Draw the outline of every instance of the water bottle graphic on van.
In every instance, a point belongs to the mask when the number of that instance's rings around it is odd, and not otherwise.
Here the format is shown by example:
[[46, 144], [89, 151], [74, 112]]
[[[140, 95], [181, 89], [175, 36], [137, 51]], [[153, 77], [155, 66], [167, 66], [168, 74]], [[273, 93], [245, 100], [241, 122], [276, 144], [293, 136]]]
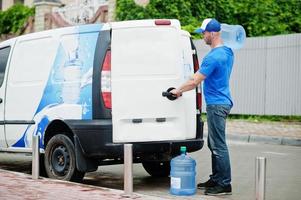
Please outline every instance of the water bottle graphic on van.
[[221, 24], [221, 36], [223, 40], [224, 44], [224, 45], [232, 49], [237, 50], [243, 47], [244, 43], [245, 43], [246, 35], [244, 28], [240, 25], [235, 25]]
[[62, 91], [61, 96], [63, 103], [72, 104], [76, 104], [79, 102], [80, 96], [81, 73], [81, 71], [83, 64], [79, 58], [78, 48], [79, 44], [79, 38], [76, 36], [67, 36], [62, 42], [62, 44], [69, 59], [65, 63], [62, 70], [63, 76]]
[[77, 104], [79, 100], [80, 96], [81, 73], [82, 63], [78, 57], [78, 50], [73, 51], [75, 52], [71, 52], [69, 56], [70, 60], [66, 62], [64, 66], [63, 71], [64, 80], [62, 88], [62, 99], [64, 103], [73, 104]]

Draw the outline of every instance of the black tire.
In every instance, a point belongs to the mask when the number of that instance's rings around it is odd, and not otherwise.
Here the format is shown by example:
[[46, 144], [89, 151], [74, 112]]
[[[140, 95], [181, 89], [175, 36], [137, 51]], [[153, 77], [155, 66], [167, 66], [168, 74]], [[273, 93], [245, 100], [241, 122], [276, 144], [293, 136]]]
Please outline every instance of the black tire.
[[170, 174], [170, 161], [149, 161], [147, 162], [142, 162], [142, 164], [144, 168], [151, 176], [156, 177], [168, 177]]
[[76, 168], [76, 160], [74, 146], [73, 142], [65, 135], [59, 134], [52, 137], [49, 141], [46, 147], [45, 154], [45, 162], [44, 160], [46, 172], [49, 178], [71, 181], [80, 182], [83, 178], [85, 174], [84, 172], [79, 172]]

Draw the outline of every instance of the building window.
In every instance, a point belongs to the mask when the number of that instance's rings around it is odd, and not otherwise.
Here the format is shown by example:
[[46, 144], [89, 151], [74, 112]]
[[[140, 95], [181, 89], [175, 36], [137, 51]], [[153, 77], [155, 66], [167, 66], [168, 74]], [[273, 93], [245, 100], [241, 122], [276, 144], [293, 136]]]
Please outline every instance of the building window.
[[0, 12], [2, 9], [2, 0], [0, 0]]

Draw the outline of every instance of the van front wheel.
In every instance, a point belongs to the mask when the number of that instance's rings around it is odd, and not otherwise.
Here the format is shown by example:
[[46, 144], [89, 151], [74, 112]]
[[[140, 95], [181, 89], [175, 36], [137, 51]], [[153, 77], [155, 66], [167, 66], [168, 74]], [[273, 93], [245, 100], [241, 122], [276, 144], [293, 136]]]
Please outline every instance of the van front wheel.
[[85, 172], [79, 172], [76, 168], [75, 154], [74, 145], [70, 138], [65, 135], [61, 134], [60, 134], [53, 136], [49, 141], [46, 147], [45, 154], [45, 158], [44, 162], [45, 164], [46, 172], [49, 178], [64, 180], [71, 181], [75, 181], [77, 182], [82, 180], [84, 176]]
[[170, 161], [148, 161], [146, 162], [142, 162], [142, 164], [144, 168], [151, 176], [156, 177], [168, 177], [170, 174]]

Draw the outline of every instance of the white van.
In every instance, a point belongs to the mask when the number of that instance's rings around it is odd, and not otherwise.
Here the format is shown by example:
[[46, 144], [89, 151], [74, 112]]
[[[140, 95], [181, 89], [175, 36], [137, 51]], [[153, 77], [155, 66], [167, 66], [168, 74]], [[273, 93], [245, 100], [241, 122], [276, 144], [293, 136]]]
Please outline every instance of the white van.
[[31, 152], [32, 135], [40, 135], [41, 160], [47, 176], [52, 178], [76, 181], [81, 180], [86, 172], [95, 171], [99, 165], [118, 164], [123, 163], [123, 143], [133, 143], [134, 162], [142, 163], [147, 172], [153, 176], [168, 176], [170, 169], [169, 160], [179, 153], [180, 146], [186, 146], [189, 152], [197, 151], [203, 147], [203, 123], [200, 118], [201, 108], [201, 93], [196, 91], [186, 92], [182, 97], [172, 101], [161, 94], [171, 87], [177, 87], [189, 78], [198, 67], [196, 51], [188, 32], [181, 30], [179, 20], [137, 20], [102, 24], [84, 25], [45, 31], [22, 36], [0, 43], [0, 151], [11, 152]]

